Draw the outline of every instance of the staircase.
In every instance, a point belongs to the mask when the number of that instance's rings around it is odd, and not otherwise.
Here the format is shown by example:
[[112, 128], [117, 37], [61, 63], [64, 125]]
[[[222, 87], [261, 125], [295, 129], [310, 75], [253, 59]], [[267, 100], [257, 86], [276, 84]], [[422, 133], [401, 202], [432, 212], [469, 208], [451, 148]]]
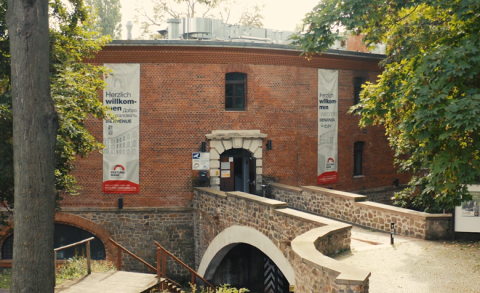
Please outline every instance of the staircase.
[[[196, 277], [205, 282], [203, 283], [213, 291], [211, 292], [215, 292], [215, 287], [208, 282], [187, 265], [180, 260], [171, 253], [161, 246], [158, 242], [154, 241], [154, 243], [157, 247], [157, 266], [156, 268], [152, 266], [142, 259], [135, 255], [119, 244], [113, 240], [114, 239], [109, 238], [110, 242], [112, 242], [117, 248], [117, 270], [121, 272], [122, 266], [122, 251], [128, 254], [148, 267], [151, 274], [156, 273], [158, 290], [162, 291], [166, 291], [174, 293], [178, 293], [182, 292], [182, 286], [174, 281], [166, 277], [166, 262], [167, 256], [169, 256], [178, 263], [185, 268], [191, 273], [191, 284], [195, 284]], [[147, 291], [138, 291], [141, 292], [149, 292]]]

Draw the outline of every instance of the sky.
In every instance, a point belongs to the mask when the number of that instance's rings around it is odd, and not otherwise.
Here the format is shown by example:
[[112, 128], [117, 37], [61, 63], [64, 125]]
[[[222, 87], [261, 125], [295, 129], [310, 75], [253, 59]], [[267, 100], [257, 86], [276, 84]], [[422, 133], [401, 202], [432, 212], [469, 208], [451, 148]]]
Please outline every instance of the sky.
[[[265, 28], [289, 31], [294, 31], [297, 24], [301, 24], [305, 14], [309, 12], [318, 4], [320, 0], [256, 0], [244, 0], [247, 5], [251, 5], [263, 3], [265, 7], [263, 11], [264, 19], [263, 23]], [[136, 0], [121, 0], [122, 10], [122, 27], [123, 38], [126, 39], [126, 30], [125, 26], [128, 20], [133, 21]], [[146, 10], [150, 12], [152, 8], [150, 0], [143, 0]], [[134, 25], [132, 32], [133, 38], [138, 37], [138, 25]], [[162, 28], [168, 26], [165, 24]]]

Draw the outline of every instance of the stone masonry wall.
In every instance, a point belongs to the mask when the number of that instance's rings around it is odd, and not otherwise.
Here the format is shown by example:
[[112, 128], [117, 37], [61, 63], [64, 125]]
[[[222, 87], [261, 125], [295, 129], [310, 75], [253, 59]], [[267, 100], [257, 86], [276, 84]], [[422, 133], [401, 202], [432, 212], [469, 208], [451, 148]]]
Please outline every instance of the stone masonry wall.
[[[164, 247], [189, 266], [194, 267], [193, 222], [192, 208], [125, 208], [121, 210], [109, 208], [65, 208], [64, 211], [84, 218], [102, 226], [109, 232], [115, 241], [156, 268], [156, 247], [153, 241], [157, 241]], [[186, 270], [168, 257], [167, 260], [167, 277], [177, 281], [188, 280], [190, 275]], [[148, 272], [148, 268], [130, 256], [122, 252], [122, 270], [142, 272]], [[116, 248], [114, 254], [116, 257]]]
[[366, 196], [366, 200], [370, 201], [389, 205], [393, 205], [393, 201], [395, 201], [391, 199], [394, 197], [395, 193], [402, 191], [406, 186], [407, 185], [397, 186], [399, 187], [392, 186], [384, 187], [365, 190], [358, 191], [354, 191], [351, 193], [353, 193]]
[[[208, 246], [218, 234], [227, 228], [236, 225], [240, 225], [254, 228], [269, 238], [280, 250], [293, 267], [295, 274], [295, 292], [344, 292], [361, 293], [368, 292], [368, 273], [359, 270], [360, 281], [354, 280], [338, 282], [337, 277], [342, 274], [337, 269], [343, 265], [336, 262], [336, 270], [322, 265], [320, 259], [330, 264], [335, 261], [321, 254], [320, 252], [330, 254], [350, 249], [350, 232], [351, 226], [338, 222], [287, 208], [286, 203], [240, 192], [223, 192], [208, 188], [196, 188], [194, 192], [196, 268], [198, 268]], [[294, 243], [298, 243], [302, 247], [308, 247], [313, 251], [305, 251], [301, 249], [293, 250]], [[302, 236], [312, 232], [322, 236], [312, 237]], [[356, 269], [349, 267], [350, 271], [355, 275]], [[308, 260], [301, 255], [308, 255]]]
[[390, 222], [395, 223], [396, 230], [396, 234], [423, 239], [433, 240], [436, 239], [446, 239], [450, 237], [451, 229], [451, 214], [432, 214], [415, 211], [368, 201], [365, 201], [366, 196], [359, 195], [351, 193], [332, 190], [318, 187], [308, 186], [299, 188], [275, 183], [271, 183], [270, 186], [275, 199], [287, 202], [289, 206], [301, 210], [366, 227], [383, 231], [390, 232]]

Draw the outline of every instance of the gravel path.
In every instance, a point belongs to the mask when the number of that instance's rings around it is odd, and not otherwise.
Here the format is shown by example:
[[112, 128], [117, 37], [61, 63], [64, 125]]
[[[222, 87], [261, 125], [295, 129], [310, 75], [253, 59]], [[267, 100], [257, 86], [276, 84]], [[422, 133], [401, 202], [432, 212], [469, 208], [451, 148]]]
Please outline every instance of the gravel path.
[[[425, 241], [399, 237], [395, 238], [395, 246], [389, 245], [389, 234], [374, 232], [354, 227], [352, 237], [360, 240], [352, 240], [352, 250], [334, 257], [340, 261], [371, 272], [370, 283], [370, 293], [401, 292], [441, 293], [446, 292], [480, 292], [480, 242]], [[379, 245], [372, 244], [378, 241]]]

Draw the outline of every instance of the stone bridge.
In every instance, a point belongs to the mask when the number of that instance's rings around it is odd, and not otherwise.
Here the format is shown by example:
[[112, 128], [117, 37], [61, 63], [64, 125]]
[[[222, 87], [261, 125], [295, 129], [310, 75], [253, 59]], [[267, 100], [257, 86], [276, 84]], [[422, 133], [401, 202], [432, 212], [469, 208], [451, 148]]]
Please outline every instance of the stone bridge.
[[[342, 264], [328, 256], [350, 248], [351, 225], [292, 209], [287, 207], [287, 203], [280, 201], [256, 196], [241, 192], [224, 192], [209, 188], [196, 188], [194, 192], [194, 225], [196, 257], [195, 264], [198, 272], [208, 280], [219, 279], [218, 274], [233, 274], [245, 266], [242, 261], [232, 259], [233, 268], [221, 263], [223, 259], [242, 244], [243, 251], [250, 246], [260, 251], [253, 255], [249, 251], [250, 261], [263, 261], [263, 282], [256, 282], [265, 287], [260, 292], [283, 292], [287, 291], [302, 292], [342, 292], [361, 293], [368, 292], [369, 272]], [[270, 267], [280, 272], [268, 276]], [[243, 279], [253, 278], [250, 273], [243, 273]], [[223, 280], [229, 280], [229, 276], [223, 276]], [[280, 279], [288, 281], [279, 283]]]

